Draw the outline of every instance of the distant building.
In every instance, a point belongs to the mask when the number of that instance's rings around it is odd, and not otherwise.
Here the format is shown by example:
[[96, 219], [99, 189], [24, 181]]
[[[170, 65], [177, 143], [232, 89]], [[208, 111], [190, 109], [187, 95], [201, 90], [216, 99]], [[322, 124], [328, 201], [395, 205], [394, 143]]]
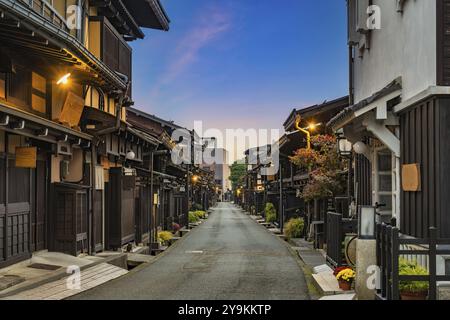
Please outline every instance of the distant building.
[[218, 195], [218, 199], [222, 201], [229, 200], [224, 197], [228, 190], [231, 190], [231, 181], [229, 180], [230, 174], [230, 168], [228, 164], [228, 151], [222, 148], [215, 148], [213, 152], [213, 156], [214, 156], [216, 160], [214, 164], [203, 164], [201, 167], [204, 169], [208, 168], [210, 170], [214, 172], [215, 178], [216, 187], [216, 191]]

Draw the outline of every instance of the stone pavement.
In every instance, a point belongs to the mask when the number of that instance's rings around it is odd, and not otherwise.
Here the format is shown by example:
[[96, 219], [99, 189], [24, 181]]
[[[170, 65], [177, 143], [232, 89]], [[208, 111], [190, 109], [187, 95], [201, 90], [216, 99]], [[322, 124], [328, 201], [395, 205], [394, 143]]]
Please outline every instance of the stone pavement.
[[72, 297], [72, 299], [133, 299], [176, 300], [180, 299], [201, 300], [209, 299], [218, 300], [270, 300], [277, 299], [306, 300], [310, 298], [303, 271], [287, 246], [265, 228], [257, 224], [239, 208], [228, 203], [220, 203], [214, 209], [208, 220], [189, 232], [189, 236], [168, 250], [151, 264], [145, 266], [118, 279]]

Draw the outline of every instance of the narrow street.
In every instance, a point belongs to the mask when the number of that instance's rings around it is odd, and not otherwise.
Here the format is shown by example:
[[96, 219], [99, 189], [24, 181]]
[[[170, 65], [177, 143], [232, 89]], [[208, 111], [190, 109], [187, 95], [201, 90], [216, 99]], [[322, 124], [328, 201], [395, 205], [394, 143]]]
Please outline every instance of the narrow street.
[[302, 300], [309, 299], [308, 292], [303, 273], [295, 259], [283, 243], [230, 203], [219, 203], [207, 221], [195, 229], [184, 239], [158, 260], [143, 269], [74, 297], [72, 299], [192, 299], [196, 300], [207, 299], [223, 300], [236, 299], [295, 299]]

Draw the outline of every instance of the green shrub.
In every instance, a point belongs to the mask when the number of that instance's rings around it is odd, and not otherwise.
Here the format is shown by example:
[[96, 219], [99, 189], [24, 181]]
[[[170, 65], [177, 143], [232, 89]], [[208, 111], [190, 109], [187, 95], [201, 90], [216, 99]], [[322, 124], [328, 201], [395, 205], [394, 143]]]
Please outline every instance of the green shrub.
[[302, 235], [304, 227], [304, 220], [300, 218], [291, 218], [286, 224], [284, 228], [284, 232], [285, 236], [289, 239], [296, 238], [300, 238]]
[[189, 211], [189, 223], [194, 223], [199, 221], [199, 219], [195, 213], [191, 211], [190, 213]]
[[[405, 259], [400, 258], [399, 263], [399, 275], [428, 275], [428, 271], [424, 268], [418, 265], [416, 261], [409, 261]], [[406, 292], [417, 293], [421, 292], [428, 291], [429, 286], [428, 282], [424, 281], [407, 281], [403, 280], [399, 282], [399, 292]]]
[[274, 205], [271, 203], [266, 203], [265, 210], [266, 222], [272, 223], [270, 222], [275, 222], [277, 218], [276, 217], [276, 211]]

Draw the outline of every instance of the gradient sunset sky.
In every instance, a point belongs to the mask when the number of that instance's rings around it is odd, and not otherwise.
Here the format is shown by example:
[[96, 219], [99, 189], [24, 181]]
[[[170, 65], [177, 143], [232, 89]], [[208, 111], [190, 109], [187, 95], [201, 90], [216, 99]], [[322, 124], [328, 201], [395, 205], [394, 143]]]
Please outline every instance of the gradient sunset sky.
[[224, 128], [282, 128], [282, 124], [294, 107], [299, 108], [346, 95], [348, 90], [348, 72], [346, 38], [346, 4], [343, 0], [160, 0], [171, 20], [170, 31], [145, 30], [146, 38], [132, 43], [134, 51], [133, 80], [133, 97], [137, 108], [192, 129], [195, 120], [203, 120], [203, 127]]

